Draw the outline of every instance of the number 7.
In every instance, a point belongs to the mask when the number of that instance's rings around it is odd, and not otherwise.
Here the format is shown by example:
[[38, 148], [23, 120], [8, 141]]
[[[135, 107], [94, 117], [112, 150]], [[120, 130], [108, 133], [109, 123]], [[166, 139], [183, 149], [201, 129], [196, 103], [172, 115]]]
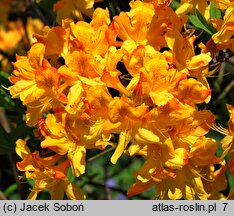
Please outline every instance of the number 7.
[[224, 206], [223, 211], [225, 211], [228, 204], [229, 203], [222, 203]]

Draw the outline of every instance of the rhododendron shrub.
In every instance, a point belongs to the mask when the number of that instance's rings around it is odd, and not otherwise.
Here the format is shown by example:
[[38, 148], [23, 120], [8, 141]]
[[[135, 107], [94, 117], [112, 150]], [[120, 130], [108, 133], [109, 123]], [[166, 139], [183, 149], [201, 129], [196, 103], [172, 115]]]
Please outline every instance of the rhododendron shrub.
[[[227, 187], [225, 172], [230, 171], [234, 176], [234, 146], [233, 142], [234, 128], [234, 105], [226, 104], [230, 118], [226, 128], [215, 123], [215, 113], [206, 108], [212, 99], [212, 88], [209, 83], [209, 77], [219, 70], [219, 65], [212, 70], [210, 66], [215, 54], [220, 50], [227, 49], [233, 52], [234, 46], [233, 35], [234, 5], [232, 1], [195, 1], [182, 1], [176, 11], [170, 7], [171, 1], [149, 1], [131, 0], [129, 11], [122, 11], [111, 19], [108, 8], [93, 7], [95, 1], [80, 1], [60, 0], [54, 6], [57, 16], [58, 25], [51, 27], [47, 26], [39, 33], [33, 33], [33, 43], [25, 55], [17, 55], [13, 65], [14, 69], [9, 77], [11, 85], [8, 89], [13, 99], [19, 98], [25, 108], [25, 123], [34, 129], [34, 135], [38, 141], [37, 148], [32, 148], [26, 139], [19, 139], [16, 143], [16, 152], [22, 160], [15, 165], [25, 178], [34, 180], [28, 199], [36, 199], [39, 192], [47, 189], [52, 199], [63, 199], [65, 195], [69, 199], [85, 199], [85, 192], [67, 177], [70, 168], [73, 176], [79, 180], [86, 172], [87, 161], [86, 154], [93, 149], [104, 151], [114, 149], [110, 158], [111, 164], [116, 164], [123, 155], [142, 158], [143, 163], [133, 174], [134, 182], [126, 193], [130, 197], [154, 188], [157, 199], [232, 199], [232, 191], [228, 196], [222, 193]], [[194, 28], [201, 29], [210, 37], [207, 41], [197, 42], [200, 36]], [[209, 135], [212, 130], [223, 134], [223, 139], [219, 141]], [[212, 17], [213, 10], [222, 12], [223, 16], [216, 18]], [[193, 29], [187, 30], [187, 23], [195, 25]], [[90, 22], [84, 20], [87, 16], [91, 18]], [[221, 147], [222, 153], [216, 154]]]

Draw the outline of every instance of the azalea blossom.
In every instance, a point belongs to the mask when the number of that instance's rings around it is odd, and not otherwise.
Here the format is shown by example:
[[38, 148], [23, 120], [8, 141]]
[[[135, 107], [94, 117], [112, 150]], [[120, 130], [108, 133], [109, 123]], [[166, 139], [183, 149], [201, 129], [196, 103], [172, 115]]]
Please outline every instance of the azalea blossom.
[[[60, 160], [63, 158], [59, 155], [55, 155], [47, 157], [42, 158], [38, 152], [31, 153], [29, 149], [26, 144], [26, 141], [19, 139], [16, 143], [16, 151], [18, 155], [22, 158], [22, 161], [17, 163], [16, 165], [19, 170], [25, 172], [25, 177], [35, 180], [34, 185], [28, 197], [28, 199], [36, 200], [38, 193], [46, 189], [48, 189], [52, 199], [63, 199], [65, 192], [69, 199], [84, 199], [85, 197], [83, 193], [78, 186], [73, 183], [69, 182], [66, 176], [69, 167], [69, 163], [67, 159]], [[60, 161], [60, 162], [57, 166], [56, 164]]]
[[62, 93], [64, 89], [64, 85], [61, 85], [60, 80], [60, 76], [56, 69], [50, 65], [48, 61], [44, 59], [45, 48], [43, 44], [38, 43], [33, 45], [33, 46], [29, 52], [27, 57], [22, 56], [18, 56], [17, 60], [14, 64], [15, 69], [12, 74], [9, 78], [14, 85], [9, 88], [11, 94], [13, 98], [20, 98], [24, 105], [27, 105], [28, 107], [26, 115], [26, 121], [29, 126], [32, 126], [36, 124], [40, 116], [45, 112], [50, 110], [53, 106], [57, 106], [61, 102], [65, 102], [67, 97]]

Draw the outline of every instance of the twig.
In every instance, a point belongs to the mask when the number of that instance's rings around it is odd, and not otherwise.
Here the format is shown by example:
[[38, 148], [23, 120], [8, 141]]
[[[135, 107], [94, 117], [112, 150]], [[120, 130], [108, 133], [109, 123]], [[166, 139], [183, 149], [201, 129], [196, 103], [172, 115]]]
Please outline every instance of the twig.
[[89, 162], [93, 161], [106, 154], [109, 152], [110, 152], [116, 147], [112, 147], [108, 149], [92, 157], [88, 159], [87, 158], [87, 162]]
[[216, 101], [216, 103], [217, 103], [225, 98], [226, 96], [233, 87], [234, 89], [234, 80], [232, 80], [232, 82], [228, 84], [221, 94], [219, 96]]
[[7, 200], [7, 199], [3, 192], [1, 190], [0, 192], [0, 200]]
[[41, 11], [37, 6], [36, 4], [32, 4], [32, 7], [33, 9], [41, 20], [45, 23], [44, 24], [49, 26], [49, 22], [48, 21], [45, 17]]
[[3, 127], [7, 133], [9, 133], [11, 129], [10, 130], [10, 126], [5, 114], [5, 110], [2, 108], [0, 108], [0, 123]]

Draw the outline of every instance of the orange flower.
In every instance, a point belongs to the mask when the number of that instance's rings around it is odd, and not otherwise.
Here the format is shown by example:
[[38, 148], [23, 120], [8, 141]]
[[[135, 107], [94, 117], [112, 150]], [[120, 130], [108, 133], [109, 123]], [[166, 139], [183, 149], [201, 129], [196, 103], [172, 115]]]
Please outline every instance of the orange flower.
[[207, 102], [208, 97], [210, 97], [211, 91], [211, 90], [206, 88], [202, 83], [194, 79], [193, 79], [189, 78], [191, 79], [182, 80], [179, 84], [178, 89], [178, 93], [180, 100], [183, 100], [187, 102], [188, 103], [201, 103], [205, 101]]
[[131, 54], [127, 54], [123, 58], [126, 66], [130, 73], [133, 77], [127, 87], [132, 93], [132, 97], [136, 104], [141, 104], [143, 101], [147, 104], [160, 106], [164, 105], [177, 95], [177, 88], [179, 81], [186, 78], [185, 74], [180, 72], [173, 68], [169, 67], [166, 57], [161, 53], [155, 50], [150, 46], [138, 46]]
[[109, 138], [102, 135], [102, 131], [98, 130], [95, 130], [95, 122], [93, 125], [89, 125], [79, 119], [75, 120], [69, 119], [69, 115], [63, 111], [59, 111], [54, 114], [48, 114], [45, 122], [49, 130], [49, 134], [41, 144], [41, 148], [48, 148], [60, 155], [67, 155], [69, 161], [71, 165], [73, 173], [77, 177], [81, 175], [85, 172], [85, 163], [86, 149], [93, 148], [104, 149], [109, 143], [107, 142]]
[[221, 158], [223, 158], [228, 154], [230, 154], [230, 158], [228, 161], [228, 165], [233, 176], [234, 174], [234, 106], [229, 104], [226, 105], [229, 113], [228, 129], [226, 129], [220, 126], [214, 126], [214, 129], [219, 132], [226, 136], [221, 140], [221, 143], [223, 152]]
[[132, 40], [136, 42], [137, 44], [142, 43], [140, 44], [145, 44], [146, 40], [146, 36], [148, 32], [150, 24], [154, 15], [154, 6], [151, 4], [143, 3], [140, 1], [131, 1], [131, 9], [129, 13], [123, 12], [121, 12], [119, 16], [115, 16], [113, 20], [113, 24], [116, 29], [118, 33], [118, 35], [123, 41]]
[[225, 15], [222, 21], [221, 20], [222, 24], [220, 28], [218, 28], [218, 32], [211, 36], [214, 42], [216, 45], [216, 51], [221, 50], [225, 48], [229, 48], [230, 50], [234, 51], [234, 44], [233, 33], [234, 29], [233, 25], [234, 21], [234, 6], [227, 8], [226, 12], [225, 10]]
[[45, 112], [49, 110], [53, 107], [59, 105], [60, 101], [66, 103], [66, 98], [62, 92], [64, 89], [64, 85], [60, 85], [60, 76], [55, 68], [52, 67], [47, 60], [44, 59], [44, 54], [45, 48], [43, 44], [37, 43], [32, 46], [32, 48], [28, 53], [27, 57], [22, 56], [17, 58], [17, 60], [14, 64], [15, 69], [12, 74], [9, 78], [14, 85], [9, 88], [12, 98], [20, 98], [24, 105], [28, 106], [26, 117], [26, 121], [29, 126], [32, 126], [36, 124], [40, 116]]
[[116, 126], [115, 130], [120, 131], [119, 140], [114, 153], [111, 158], [111, 162], [115, 164], [120, 156], [122, 155], [126, 147], [139, 128], [144, 122], [146, 115], [148, 112], [148, 108], [149, 107], [144, 104], [143, 104], [139, 106], [135, 106], [133, 102], [129, 99], [123, 96], [121, 97], [116, 97], [110, 102], [109, 107], [109, 118], [110, 122], [109, 125], [114, 125]]
[[[223, 126], [218, 126], [214, 124], [212, 128], [213, 129], [218, 132], [226, 136], [221, 140], [222, 148], [223, 152], [221, 158], [223, 158], [229, 153], [231, 153], [231, 159], [230, 163], [233, 163], [234, 153], [234, 144], [233, 146], [234, 140], [234, 106], [229, 104], [227, 104], [227, 109], [229, 113], [228, 129], [221, 127]], [[234, 165], [230, 166], [233, 167], [233, 166]]]
[[[68, 160], [60, 160], [62, 159], [60, 155], [55, 155], [48, 157], [41, 158], [38, 152], [31, 153], [29, 149], [26, 145], [26, 141], [22, 140], [18, 140], [16, 143], [16, 151], [18, 155], [22, 158], [22, 161], [17, 163], [17, 168], [21, 171], [25, 172], [25, 177], [35, 180], [34, 185], [27, 199], [36, 199], [39, 192], [44, 191], [42, 190], [48, 189], [52, 199], [63, 199], [64, 195], [64, 191], [66, 193], [69, 199], [84, 199], [84, 195], [82, 191], [76, 185], [69, 182], [66, 176], [68, 170], [69, 164]], [[71, 187], [74, 188], [71, 193]]]
[[77, 84], [80, 80], [84, 84], [89, 86], [106, 85], [110, 87], [114, 88], [126, 94], [129, 92], [123, 87], [118, 77], [121, 74], [116, 68], [119, 58], [118, 59], [119, 54], [113, 46], [109, 48], [108, 29], [110, 21], [108, 10], [97, 8], [93, 15], [93, 19], [90, 24], [80, 21], [75, 24], [72, 22], [69, 23], [69, 27], [71, 32], [70, 39], [68, 43], [73, 48], [69, 48], [67, 54], [63, 56], [65, 60], [65, 64], [59, 68], [59, 72], [65, 80], [67, 84], [72, 86]]
[[223, 1], [219, 0], [211, 0], [215, 3], [215, 7], [216, 6], [222, 10], [226, 9], [230, 6], [233, 6], [234, 5], [234, 1], [232, 0], [221, 0]]
[[203, 170], [203, 166], [209, 166], [213, 164], [219, 164], [222, 159], [217, 158], [215, 154], [219, 144], [213, 139], [203, 136], [207, 134], [214, 120], [212, 113], [208, 111], [197, 111], [195, 107], [180, 102], [174, 98], [165, 105], [160, 107], [156, 107], [151, 110], [145, 123], [143, 128], [139, 128], [135, 136], [133, 141], [127, 151], [131, 156], [138, 154], [143, 156], [147, 160], [135, 176], [137, 182], [128, 190], [128, 195], [131, 196], [143, 191], [155, 185], [161, 199], [179, 199], [183, 198], [188, 199], [208, 199], [209, 195], [206, 191], [201, 179], [205, 178], [207, 182], [209, 174]]
[[210, 10], [209, 12], [210, 7], [207, 1], [197, 0], [182, 0], [182, 1], [180, 5], [177, 9], [176, 12], [179, 16], [189, 14], [190, 12], [195, 13], [195, 10], [198, 9], [205, 17], [208, 20], [210, 16]]
[[22, 28], [23, 28], [22, 24], [19, 20], [15, 22], [9, 22], [8, 25], [8, 30], [2, 26], [1, 25], [0, 34], [0, 50], [1, 50], [12, 55], [12, 54], [16, 48], [23, 36], [22, 32]]
[[112, 24], [116, 30], [119, 37], [127, 44], [131, 43], [136, 45], [144, 45], [149, 44], [154, 46], [158, 50], [166, 45], [165, 41], [164, 36], [169, 29], [173, 29], [175, 31], [180, 31], [185, 21], [183, 18], [179, 18], [175, 13], [170, 7], [165, 7], [164, 3], [155, 6], [149, 3], [144, 3], [140, 1], [131, 1], [130, 5], [131, 9], [129, 13], [121, 12], [119, 16], [115, 16]]
[[[178, 143], [176, 149], [169, 148], [168, 144], [173, 142], [168, 140], [164, 143], [154, 142], [148, 146], [148, 155], [145, 164], [141, 167], [136, 176], [136, 183], [131, 186], [128, 192], [129, 196], [142, 192], [155, 185], [160, 199], [182, 199], [180, 198], [189, 199], [208, 199], [209, 195], [206, 191], [202, 179], [209, 181], [208, 177], [210, 173], [206, 173], [203, 169], [204, 167], [214, 163], [220, 163], [220, 160], [214, 155], [218, 147], [218, 143], [209, 138], [201, 137], [189, 148], [189, 143]], [[163, 149], [167, 146], [167, 150]], [[204, 147], [206, 151], [203, 153]]]

